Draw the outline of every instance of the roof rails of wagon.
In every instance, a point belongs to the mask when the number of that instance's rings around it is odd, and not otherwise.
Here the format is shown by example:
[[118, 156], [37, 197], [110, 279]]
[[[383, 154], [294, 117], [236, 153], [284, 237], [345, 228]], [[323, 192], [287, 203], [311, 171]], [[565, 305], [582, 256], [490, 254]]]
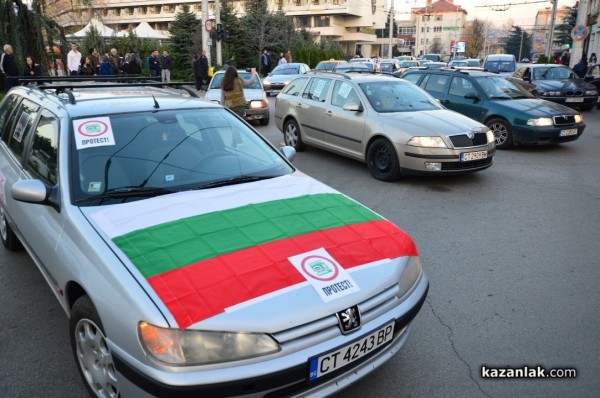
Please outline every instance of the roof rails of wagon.
[[136, 87], [156, 87], [158, 88], [169, 87], [186, 91], [192, 97], [199, 98], [198, 94], [186, 86], [194, 85], [194, 82], [170, 82], [166, 83], [158, 81], [154, 78], [140, 77], [136, 78], [129, 76], [127, 77], [117, 77], [101, 78], [97, 79], [97, 77], [91, 78], [88, 77], [83, 79], [71, 77], [66, 79], [64, 77], [58, 78], [51, 78], [50, 82], [48, 78], [36, 78], [38, 79], [26, 78], [21, 81], [26, 81], [30, 84], [35, 84], [38, 89], [43, 90], [54, 90], [57, 95], [62, 93], [66, 94], [71, 104], [77, 104], [73, 92], [74, 89], [99, 88], [113, 88]]

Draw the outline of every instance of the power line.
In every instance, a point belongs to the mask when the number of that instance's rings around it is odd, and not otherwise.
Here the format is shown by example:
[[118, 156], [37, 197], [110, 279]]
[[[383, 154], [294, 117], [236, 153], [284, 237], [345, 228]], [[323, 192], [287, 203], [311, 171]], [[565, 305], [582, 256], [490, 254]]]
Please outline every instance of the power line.
[[547, 0], [537, 0], [539, 1], [534, 1], [515, 3], [497, 4], [491, 5], [487, 5], [473, 6], [476, 8], [489, 8], [493, 10], [494, 11], [507, 11], [511, 6], [518, 5], [526, 5], [538, 3], [546, 3], [549, 1]]

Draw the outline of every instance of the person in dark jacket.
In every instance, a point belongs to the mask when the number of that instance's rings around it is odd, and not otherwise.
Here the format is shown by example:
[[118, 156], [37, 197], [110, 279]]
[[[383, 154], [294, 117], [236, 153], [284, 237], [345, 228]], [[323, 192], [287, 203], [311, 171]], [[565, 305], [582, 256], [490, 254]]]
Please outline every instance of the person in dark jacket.
[[130, 54], [129, 61], [128, 74], [135, 75], [141, 75], [142, 73], [142, 69], [141, 60], [136, 56], [135, 52], [132, 51]]
[[91, 60], [91, 58], [87, 56], [82, 56], [80, 63], [80, 66], [77, 73], [78, 76], [92, 76], [96, 74], [93, 66]]
[[100, 64], [100, 59], [98, 50], [96, 48], [92, 48], [90, 51], [89, 59], [95, 74], [99, 74]]
[[581, 59], [576, 65], [573, 66], [573, 70], [580, 78], [584, 78], [587, 72], [588, 67], [587, 56], [584, 52]]
[[100, 59], [100, 68], [99, 75], [113, 75], [113, 67], [107, 56], [101, 56]]
[[201, 90], [203, 85], [207, 84], [208, 76], [208, 59], [204, 50], [200, 56], [196, 55], [192, 64], [195, 80], [195, 85], [197, 90]]
[[149, 72], [151, 77], [160, 77], [161, 75], [161, 70], [160, 61], [158, 55], [158, 50], [153, 50], [150, 55], [150, 56], [148, 60], [149, 68]]
[[168, 52], [168, 51], [165, 50], [160, 58], [161, 73], [161, 77], [163, 82], [170, 82], [170, 78], [172, 66], [172, 60]]
[[24, 73], [24, 76], [29, 76], [33, 77], [42, 76], [40, 65], [35, 63], [32, 57], [33, 56], [26, 56], [26, 61]]
[[4, 76], [5, 81], [4, 86], [5, 93], [18, 83], [14, 77], [20, 76], [17, 65], [13, 52], [12, 46], [9, 44], [5, 44], [3, 48], [4, 50], [0, 58], [0, 71]]

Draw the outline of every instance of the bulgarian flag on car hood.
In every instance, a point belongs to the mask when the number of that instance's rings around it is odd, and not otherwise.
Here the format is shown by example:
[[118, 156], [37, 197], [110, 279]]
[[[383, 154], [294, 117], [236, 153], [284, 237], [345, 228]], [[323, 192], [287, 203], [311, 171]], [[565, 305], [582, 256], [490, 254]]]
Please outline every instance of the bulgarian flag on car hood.
[[381, 260], [418, 254], [411, 238], [400, 229], [370, 210], [318, 181], [298, 173], [257, 182], [196, 191], [189, 191], [113, 206], [92, 214], [92, 218], [139, 270], [174, 316], [180, 328], [185, 328], [199, 321], [223, 312], [230, 307], [308, 280], [290, 263], [290, 257], [323, 248], [345, 269]]

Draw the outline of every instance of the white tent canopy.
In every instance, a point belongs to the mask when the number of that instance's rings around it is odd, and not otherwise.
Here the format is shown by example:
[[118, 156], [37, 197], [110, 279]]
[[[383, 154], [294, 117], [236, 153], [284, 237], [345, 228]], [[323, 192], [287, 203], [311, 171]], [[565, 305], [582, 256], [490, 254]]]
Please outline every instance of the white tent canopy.
[[84, 28], [79, 31], [67, 36], [67, 37], [72, 38], [83, 38], [90, 30], [93, 26], [99, 33], [101, 37], [111, 37], [115, 35], [119, 37], [125, 36], [125, 34], [121, 32], [118, 32], [110, 28], [105, 25], [95, 17], [90, 20], [90, 21]]
[[141, 38], [156, 39], [169, 39], [169, 37], [155, 30], [146, 22], [141, 22], [133, 31], [137, 36]]

